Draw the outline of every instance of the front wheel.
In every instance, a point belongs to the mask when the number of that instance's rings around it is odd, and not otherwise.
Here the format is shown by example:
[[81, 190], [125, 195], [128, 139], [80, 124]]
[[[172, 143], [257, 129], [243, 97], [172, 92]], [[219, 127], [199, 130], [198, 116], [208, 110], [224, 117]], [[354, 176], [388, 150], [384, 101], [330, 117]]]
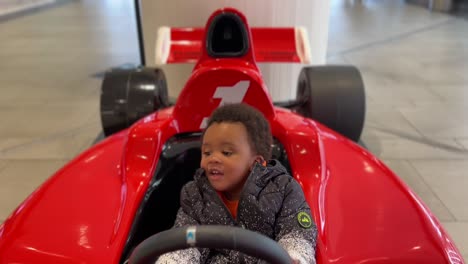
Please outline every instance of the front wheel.
[[350, 66], [311, 66], [303, 68], [299, 76], [296, 99], [300, 104], [294, 108], [298, 113], [304, 116], [315, 120], [325, 125], [333, 130], [358, 143], [364, 126], [365, 116], [365, 95], [364, 84], [360, 72], [356, 67]]
[[115, 69], [107, 72], [104, 78], [101, 89], [100, 107], [101, 119], [104, 135], [107, 136], [129, 127], [135, 122], [145, 116], [155, 111], [169, 106], [168, 93], [165, 75], [161, 69], [139, 67], [132, 69]]

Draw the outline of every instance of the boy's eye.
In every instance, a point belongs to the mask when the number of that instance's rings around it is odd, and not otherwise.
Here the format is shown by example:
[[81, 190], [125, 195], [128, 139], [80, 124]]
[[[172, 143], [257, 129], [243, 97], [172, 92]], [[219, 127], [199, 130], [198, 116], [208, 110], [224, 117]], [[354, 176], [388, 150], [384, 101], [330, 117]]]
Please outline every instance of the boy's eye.
[[201, 153], [205, 156], [208, 156], [212, 153], [209, 151], [204, 151]]
[[226, 156], [231, 156], [232, 154], [232, 152], [230, 151], [223, 151], [222, 154]]

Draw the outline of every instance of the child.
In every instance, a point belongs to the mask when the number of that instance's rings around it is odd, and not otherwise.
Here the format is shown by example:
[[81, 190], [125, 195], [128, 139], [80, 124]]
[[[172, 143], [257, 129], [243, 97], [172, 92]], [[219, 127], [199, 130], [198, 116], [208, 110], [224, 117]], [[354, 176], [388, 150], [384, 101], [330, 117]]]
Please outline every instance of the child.
[[[261, 233], [275, 240], [288, 252], [295, 263], [315, 263], [315, 249], [317, 230], [310, 216], [310, 210], [300, 186], [287, 172], [285, 168], [276, 160], [267, 161], [271, 156], [272, 135], [269, 125], [262, 113], [245, 104], [229, 104], [215, 110], [209, 120], [202, 139], [202, 150], [201, 167], [196, 173], [193, 181], [186, 184], [181, 191], [181, 204], [174, 227], [193, 225], [225, 225], [238, 226]], [[230, 250], [204, 249], [191, 248], [162, 255], [156, 263], [160, 264], [179, 263], [257, 263], [258, 259]]]

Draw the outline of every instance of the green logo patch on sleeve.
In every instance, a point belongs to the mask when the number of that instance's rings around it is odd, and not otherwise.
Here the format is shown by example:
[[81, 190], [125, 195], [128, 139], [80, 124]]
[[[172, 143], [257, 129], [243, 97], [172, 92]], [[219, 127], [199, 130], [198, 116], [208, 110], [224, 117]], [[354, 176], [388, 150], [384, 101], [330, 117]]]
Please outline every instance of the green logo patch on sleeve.
[[311, 227], [313, 222], [309, 214], [305, 212], [299, 212], [297, 215], [297, 219], [299, 223], [300, 226], [307, 229]]

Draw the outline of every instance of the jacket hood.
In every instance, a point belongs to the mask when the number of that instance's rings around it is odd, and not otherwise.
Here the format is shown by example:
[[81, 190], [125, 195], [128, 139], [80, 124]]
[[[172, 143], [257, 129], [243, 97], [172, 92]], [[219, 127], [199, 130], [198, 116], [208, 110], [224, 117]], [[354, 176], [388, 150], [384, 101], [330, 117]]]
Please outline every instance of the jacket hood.
[[288, 173], [285, 167], [277, 160], [270, 160], [267, 164], [267, 166], [264, 166], [256, 162], [252, 171], [249, 176], [250, 177], [248, 178], [253, 177], [255, 178], [251, 180], [254, 180], [257, 186], [263, 186], [267, 184], [268, 182], [281, 175], [288, 174]]

